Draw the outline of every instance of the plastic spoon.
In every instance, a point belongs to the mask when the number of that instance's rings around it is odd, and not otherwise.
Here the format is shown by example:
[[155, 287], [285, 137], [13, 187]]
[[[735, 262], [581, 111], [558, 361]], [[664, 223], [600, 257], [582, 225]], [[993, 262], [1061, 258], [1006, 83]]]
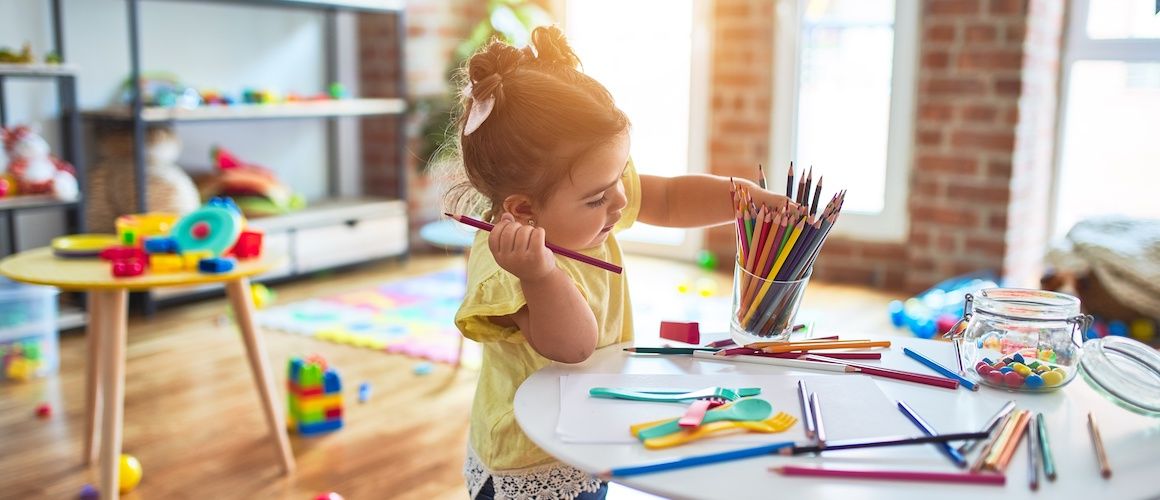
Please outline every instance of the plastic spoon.
[[[729, 420], [738, 421], [759, 421], [770, 417], [773, 411], [772, 405], [766, 400], [755, 398], [749, 398], [736, 401], [731, 405], [707, 412], [703, 420], [702, 425], [713, 422]], [[675, 420], [641, 430], [637, 437], [642, 441], [667, 435], [683, 430]]]

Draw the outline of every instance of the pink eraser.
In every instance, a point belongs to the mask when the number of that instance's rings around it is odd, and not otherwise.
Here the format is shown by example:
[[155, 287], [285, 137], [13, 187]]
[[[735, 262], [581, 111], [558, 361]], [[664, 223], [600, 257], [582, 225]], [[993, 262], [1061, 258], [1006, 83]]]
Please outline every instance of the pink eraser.
[[697, 322], [680, 322], [662, 321], [660, 328], [660, 337], [666, 339], [692, 344], [698, 344], [700, 340], [699, 326]]

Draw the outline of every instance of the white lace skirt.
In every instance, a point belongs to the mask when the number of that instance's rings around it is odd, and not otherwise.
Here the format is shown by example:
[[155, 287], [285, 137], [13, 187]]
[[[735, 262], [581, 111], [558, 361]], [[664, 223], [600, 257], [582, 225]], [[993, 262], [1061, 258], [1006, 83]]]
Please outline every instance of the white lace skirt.
[[583, 471], [559, 462], [523, 469], [496, 472], [488, 470], [476, 454], [469, 444], [467, 450], [463, 471], [470, 499], [474, 499], [486, 483], [488, 478], [492, 479], [496, 500], [517, 499], [515, 500], [550, 499], [571, 500], [582, 493], [599, 491], [602, 484], [601, 480]]

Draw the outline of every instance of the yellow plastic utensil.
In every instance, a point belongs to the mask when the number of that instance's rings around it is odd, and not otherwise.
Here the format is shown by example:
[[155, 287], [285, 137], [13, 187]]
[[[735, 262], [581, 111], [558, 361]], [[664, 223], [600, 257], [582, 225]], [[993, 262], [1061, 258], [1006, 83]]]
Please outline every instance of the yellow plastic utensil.
[[797, 422], [797, 418], [784, 412], [779, 412], [770, 418], [760, 421], [720, 421], [704, 424], [694, 429], [690, 429], [643, 441], [644, 446], [649, 449], [662, 449], [692, 442], [706, 437], [727, 434], [737, 431], [741, 431], [765, 433], [780, 433], [790, 428]]

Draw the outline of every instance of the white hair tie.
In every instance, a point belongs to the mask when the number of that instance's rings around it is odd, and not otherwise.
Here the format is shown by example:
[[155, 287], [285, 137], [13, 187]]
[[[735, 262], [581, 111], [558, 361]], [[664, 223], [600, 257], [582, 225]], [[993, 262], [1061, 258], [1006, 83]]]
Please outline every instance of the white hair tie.
[[[494, 94], [482, 100], [472, 97], [472, 104], [469, 109], [468, 114], [464, 128], [464, 136], [467, 136], [476, 131], [490, 115], [494, 108], [495, 102], [495, 98]], [[465, 89], [464, 93], [470, 96], [472, 93], [473, 86], [469, 83]]]

